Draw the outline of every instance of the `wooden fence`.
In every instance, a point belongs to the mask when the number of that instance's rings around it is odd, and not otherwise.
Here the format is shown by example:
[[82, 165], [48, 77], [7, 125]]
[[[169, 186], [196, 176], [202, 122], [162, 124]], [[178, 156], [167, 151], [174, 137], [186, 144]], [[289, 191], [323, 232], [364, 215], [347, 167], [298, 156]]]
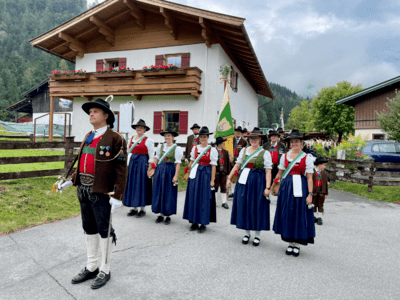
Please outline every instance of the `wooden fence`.
[[73, 149], [80, 146], [81, 142], [75, 142], [73, 137], [66, 137], [66, 142], [43, 142], [9, 141], [0, 141], [0, 150], [32, 149], [55, 149], [64, 148], [65, 152], [64, 155], [54, 156], [45, 156], [23, 157], [6, 157], [0, 158], [0, 165], [15, 164], [39, 163], [42, 162], [55, 162], [64, 161], [64, 169], [58, 169], [34, 171], [0, 173], [0, 180], [4, 180], [26, 178], [60, 175], [64, 174], [74, 159]]
[[[335, 182], [336, 180], [348, 182], [368, 185], [368, 192], [372, 192], [372, 186], [400, 186], [400, 180], [385, 180], [382, 178], [400, 179], [400, 164], [392, 163], [363, 162], [357, 161], [335, 159], [333, 156], [329, 161], [331, 165], [327, 165], [326, 171], [331, 182]], [[380, 169], [399, 170], [397, 171], [377, 171]], [[368, 177], [368, 179], [356, 177], [353, 175]], [[344, 164], [345, 168], [341, 168]], [[341, 173], [344, 175], [339, 175]]]

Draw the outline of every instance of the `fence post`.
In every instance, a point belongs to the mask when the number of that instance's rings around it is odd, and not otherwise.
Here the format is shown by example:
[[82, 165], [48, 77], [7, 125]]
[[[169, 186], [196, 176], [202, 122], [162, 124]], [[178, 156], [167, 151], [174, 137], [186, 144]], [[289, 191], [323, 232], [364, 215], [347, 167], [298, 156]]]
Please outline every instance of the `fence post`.
[[368, 182], [368, 192], [372, 192], [372, 188], [373, 184], [372, 181], [374, 177], [375, 173], [375, 162], [372, 162], [372, 163], [370, 167], [370, 174]]
[[30, 142], [34, 142], [34, 135], [32, 134], [30, 134]]
[[[72, 144], [74, 143], [74, 136], [70, 137], [66, 137], [65, 151], [65, 155], [68, 156], [69, 156], [73, 154], [73, 148]], [[65, 161], [64, 167], [66, 170], [69, 166], [69, 163], [72, 163], [72, 161], [69, 161], [67, 157]]]

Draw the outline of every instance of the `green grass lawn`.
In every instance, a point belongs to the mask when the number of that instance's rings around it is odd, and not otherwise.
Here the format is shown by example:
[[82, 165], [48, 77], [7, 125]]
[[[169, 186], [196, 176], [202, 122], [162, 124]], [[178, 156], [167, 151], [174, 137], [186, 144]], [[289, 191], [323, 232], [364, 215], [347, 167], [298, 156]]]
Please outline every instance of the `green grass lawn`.
[[360, 184], [338, 181], [334, 183], [329, 185], [329, 188], [349, 192], [369, 199], [378, 201], [395, 202], [400, 202], [400, 186], [395, 187], [393, 186], [372, 186], [372, 192], [368, 192], [368, 186]]
[[28, 226], [40, 224], [57, 220], [69, 218], [80, 214], [80, 208], [76, 193], [76, 187], [70, 187], [64, 191], [61, 195], [59, 193], [55, 194], [51, 191], [52, 186], [57, 180], [56, 176], [52, 177], [32, 178], [13, 180], [8, 180], [0, 182], [0, 236]]

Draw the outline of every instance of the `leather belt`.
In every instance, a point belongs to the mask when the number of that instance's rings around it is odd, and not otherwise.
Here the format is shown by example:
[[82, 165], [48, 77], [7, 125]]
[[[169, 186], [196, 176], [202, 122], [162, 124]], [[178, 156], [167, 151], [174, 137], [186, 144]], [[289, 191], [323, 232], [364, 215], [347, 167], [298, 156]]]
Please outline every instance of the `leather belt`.
[[80, 183], [85, 186], [92, 186], [93, 184], [94, 179], [94, 175], [90, 174], [82, 173], [79, 174]]

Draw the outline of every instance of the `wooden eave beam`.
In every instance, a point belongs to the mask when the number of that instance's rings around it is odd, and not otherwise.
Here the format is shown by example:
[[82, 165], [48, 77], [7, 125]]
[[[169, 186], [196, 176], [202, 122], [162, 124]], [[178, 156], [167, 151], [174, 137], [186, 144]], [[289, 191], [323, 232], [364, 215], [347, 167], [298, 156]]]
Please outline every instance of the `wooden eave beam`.
[[234, 36], [242, 37], [243, 35], [239, 28], [239, 31], [231, 27], [227, 27], [219, 24], [214, 23], [210, 24], [210, 27], [214, 28], [212, 29], [217, 29], [218, 31], [222, 31], [222, 32], [230, 34]]
[[86, 53], [86, 45], [83, 43], [75, 39], [64, 33], [60, 32], [59, 34], [59, 38], [60, 38], [68, 42], [69, 42], [69, 48], [82, 54]]
[[170, 29], [170, 33], [174, 38], [176, 41], [178, 38], [177, 29], [177, 25], [175, 20], [171, 13], [164, 8], [162, 7], [160, 7], [160, 13], [164, 16], [165, 20], [165, 24], [168, 29]]
[[244, 40], [230, 37], [224, 36], [226, 35], [221, 34], [221, 38], [225, 41], [230, 44], [235, 44], [235, 43], [237, 44], [238, 42], [239, 45], [248, 46], [247, 42]]
[[130, 13], [135, 19], [138, 26], [143, 30], [145, 29], [145, 17], [143, 11], [131, 0], [123, 0], [123, 3], [130, 9]]
[[94, 16], [90, 16], [90, 21], [96, 25], [99, 29], [99, 33], [106, 37], [106, 39], [113, 47], [115, 44], [115, 33], [114, 29], [100, 20]]
[[212, 44], [211, 41], [211, 34], [210, 29], [206, 21], [203, 17], [199, 17], [199, 24], [201, 25], [202, 29], [202, 34], [201, 34], [204, 39], [206, 44], [208, 48], [210, 48]]

